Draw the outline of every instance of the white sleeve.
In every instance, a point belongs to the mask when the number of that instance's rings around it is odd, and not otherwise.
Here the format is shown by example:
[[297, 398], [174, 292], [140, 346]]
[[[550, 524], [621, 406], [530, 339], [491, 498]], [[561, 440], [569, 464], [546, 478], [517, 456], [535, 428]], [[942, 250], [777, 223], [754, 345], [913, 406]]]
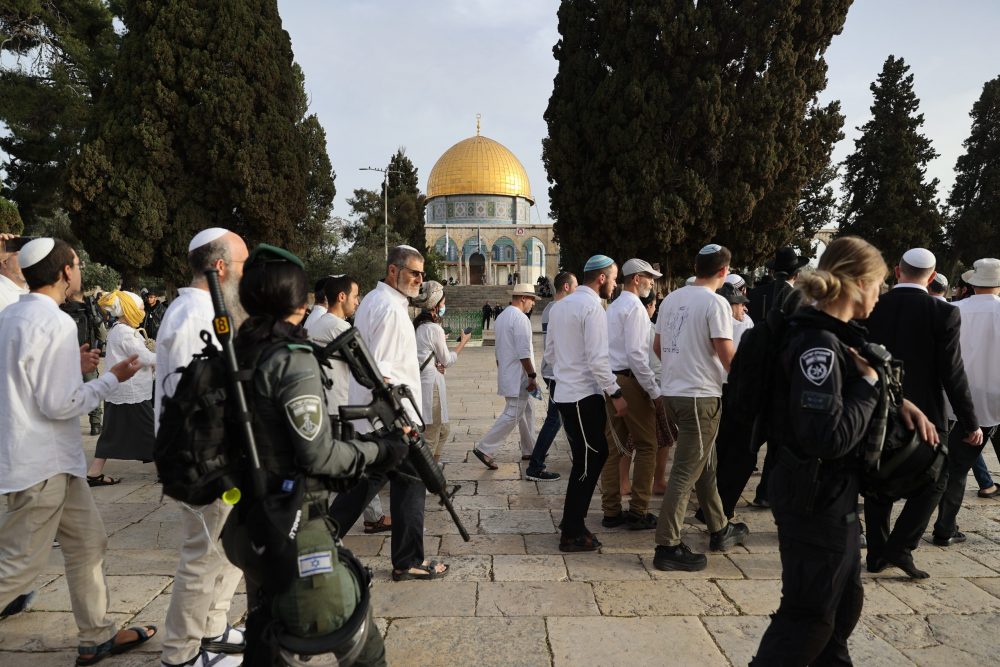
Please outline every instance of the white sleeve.
[[641, 386], [646, 392], [648, 396], [654, 399], [659, 396], [659, 388], [654, 374], [648, 363], [649, 349], [649, 328], [648, 317], [644, 309], [630, 308], [623, 314], [624, 333], [626, 353], [630, 369]]
[[423, 325], [432, 329], [429, 333], [431, 346], [437, 363], [441, 364], [445, 367], [451, 367], [457, 360], [457, 353], [449, 350], [447, 346], [445, 331], [439, 326], [435, 324]]
[[531, 339], [532, 334], [530, 320], [525, 316], [522, 321], [518, 321], [516, 325], [512, 327], [513, 346], [518, 359], [530, 359], [533, 365], [535, 360], [532, 358]]
[[371, 326], [365, 337], [365, 341], [383, 377], [388, 378], [390, 383], [395, 383], [399, 382], [393, 360], [398, 357], [398, 332], [404, 326], [413, 326], [409, 319], [400, 318], [395, 309], [383, 308], [381, 313], [372, 313]]
[[28, 356], [24, 363], [29, 382], [40, 410], [47, 417], [54, 420], [70, 419], [88, 413], [97, 407], [103, 398], [119, 384], [114, 374], [106, 372], [96, 380], [84, 384], [80, 370], [80, 352], [77, 346], [77, 331], [75, 326], [67, 325], [55, 334], [51, 340], [39, 341], [37, 352]]
[[140, 363], [145, 367], [155, 366], [156, 362], [156, 357], [155, 353], [149, 350], [140, 334], [134, 330], [121, 337], [121, 346], [125, 357], [133, 355], [138, 355]]
[[733, 339], [733, 324], [732, 309], [721, 296], [717, 296], [709, 310], [708, 315], [708, 325], [710, 338], [715, 339]]
[[596, 305], [586, 313], [584, 324], [584, 343], [588, 366], [595, 380], [603, 391], [609, 395], [619, 391], [619, 386], [610, 366], [608, 347], [608, 336], [606, 319], [600, 305]]

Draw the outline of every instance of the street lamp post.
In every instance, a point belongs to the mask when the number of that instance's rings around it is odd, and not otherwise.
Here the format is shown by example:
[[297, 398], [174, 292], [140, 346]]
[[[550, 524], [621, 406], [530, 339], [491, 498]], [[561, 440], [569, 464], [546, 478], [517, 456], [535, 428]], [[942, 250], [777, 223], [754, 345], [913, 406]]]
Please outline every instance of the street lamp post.
[[386, 168], [363, 167], [358, 169], [362, 171], [373, 171], [383, 173], [384, 214], [384, 244], [385, 260], [387, 263], [388, 255], [388, 176], [390, 173], [403, 174], [403, 172], [398, 170], [393, 170]]

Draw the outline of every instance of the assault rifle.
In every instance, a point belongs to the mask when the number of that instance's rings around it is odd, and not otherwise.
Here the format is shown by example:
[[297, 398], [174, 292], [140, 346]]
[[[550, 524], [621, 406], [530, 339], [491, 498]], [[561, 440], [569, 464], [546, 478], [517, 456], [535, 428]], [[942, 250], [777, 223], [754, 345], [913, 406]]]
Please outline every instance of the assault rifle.
[[[350, 328], [321, 350], [320, 356], [324, 358], [335, 358], [345, 362], [357, 382], [372, 392], [372, 401], [367, 405], [338, 407], [340, 421], [368, 420], [381, 431], [388, 432], [410, 430], [403, 436], [409, 447], [407, 460], [417, 473], [428, 490], [439, 497], [439, 502], [449, 513], [464, 541], [470, 541], [470, 537], [453, 507], [452, 498], [461, 486], [455, 486], [450, 492], [441, 467], [434, 459], [420, 432], [424, 425], [419, 416], [420, 412], [410, 388], [405, 385], [391, 385], [385, 382], [382, 374], [356, 329]], [[406, 403], [411, 405], [421, 421], [419, 425], [409, 416]], [[395, 474], [405, 474], [397, 470]]]

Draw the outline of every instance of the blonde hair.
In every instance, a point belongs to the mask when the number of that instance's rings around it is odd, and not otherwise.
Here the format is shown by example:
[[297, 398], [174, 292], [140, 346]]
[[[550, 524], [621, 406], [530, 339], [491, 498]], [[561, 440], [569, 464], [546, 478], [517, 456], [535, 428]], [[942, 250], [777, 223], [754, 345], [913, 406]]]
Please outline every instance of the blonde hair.
[[868, 242], [856, 236], [847, 236], [832, 241], [821, 256], [817, 270], [802, 273], [796, 282], [796, 287], [801, 289], [805, 297], [813, 301], [821, 308], [841, 299], [847, 299], [853, 302], [860, 302], [862, 298], [861, 283], [882, 282], [888, 273], [888, 268], [880, 251]]

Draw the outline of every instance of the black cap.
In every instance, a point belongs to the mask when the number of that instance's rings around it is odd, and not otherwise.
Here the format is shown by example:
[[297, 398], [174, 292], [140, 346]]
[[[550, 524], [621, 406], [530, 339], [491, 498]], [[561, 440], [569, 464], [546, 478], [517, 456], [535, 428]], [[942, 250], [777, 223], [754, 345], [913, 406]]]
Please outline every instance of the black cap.
[[732, 284], [727, 283], [718, 289], [716, 293], [725, 298], [728, 303], [733, 304], [745, 304], [749, 303], [749, 299]]

